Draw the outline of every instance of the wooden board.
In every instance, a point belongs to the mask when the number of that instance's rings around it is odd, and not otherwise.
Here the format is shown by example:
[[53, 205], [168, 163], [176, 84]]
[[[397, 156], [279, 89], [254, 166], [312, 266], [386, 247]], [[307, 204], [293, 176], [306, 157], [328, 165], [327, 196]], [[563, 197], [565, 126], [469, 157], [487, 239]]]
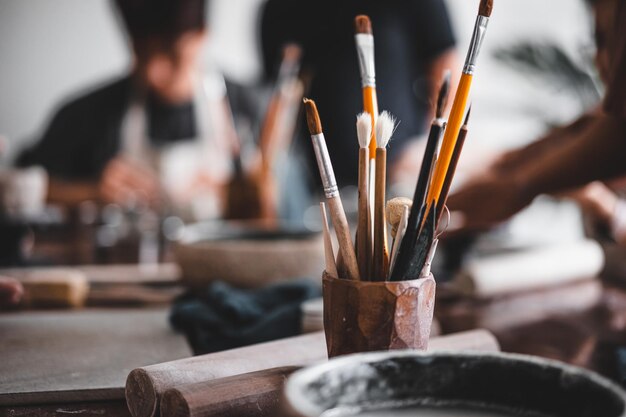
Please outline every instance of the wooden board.
[[91, 265], [59, 267], [42, 267], [22, 268], [0, 269], [0, 275], [13, 277], [19, 280], [24, 279], [36, 272], [72, 269], [78, 270], [83, 272], [90, 283], [107, 284], [113, 283], [118, 284], [126, 283], [131, 284], [159, 284], [166, 285], [177, 284], [181, 276], [181, 271], [177, 264], [169, 263], [154, 265], [147, 265], [143, 266], [135, 264], [121, 265]]
[[37, 404], [124, 399], [125, 378], [131, 370], [138, 367], [191, 356], [191, 352], [183, 336], [176, 334], [170, 329], [167, 318], [167, 308], [143, 310], [99, 310], [95, 309], [61, 312], [20, 312], [0, 315], [0, 406], [24, 404]]

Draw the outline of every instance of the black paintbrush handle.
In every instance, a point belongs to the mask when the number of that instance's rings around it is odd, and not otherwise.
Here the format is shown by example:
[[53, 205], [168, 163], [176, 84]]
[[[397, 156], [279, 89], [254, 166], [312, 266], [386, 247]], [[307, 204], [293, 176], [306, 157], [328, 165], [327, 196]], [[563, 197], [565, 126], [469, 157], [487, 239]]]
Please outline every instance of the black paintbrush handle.
[[426, 262], [432, 245], [435, 238], [435, 232], [437, 216], [434, 200], [425, 216], [425, 220], [424, 225], [420, 231], [415, 244], [409, 255], [407, 265], [402, 274], [392, 278], [392, 281], [404, 281], [418, 279]]
[[444, 180], [444, 182], [440, 196], [437, 205], [437, 214], [438, 216], [436, 224], [438, 225], [444, 210], [446, 202], [458, 163], [468, 131], [467, 126], [464, 125], [460, 130], [453, 152], [450, 164]]
[[400, 276], [405, 275], [409, 260], [418, 236], [419, 230], [422, 223], [424, 202], [436, 154], [443, 130], [443, 123], [439, 120], [435, 120], [431, 127], [414, 195], [413, 202], [407, 225], [407, 229], [404, 237], [400, 243], [396, 261], [389, 280], [397, 281]]

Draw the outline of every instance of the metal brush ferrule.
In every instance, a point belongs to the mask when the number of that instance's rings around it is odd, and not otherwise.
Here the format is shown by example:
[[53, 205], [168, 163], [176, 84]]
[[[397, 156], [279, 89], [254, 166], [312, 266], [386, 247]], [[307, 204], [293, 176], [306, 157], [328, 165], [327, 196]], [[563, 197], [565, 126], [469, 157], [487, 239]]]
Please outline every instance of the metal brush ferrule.
[[473, 75], [476, 69], [476, 64], [486, 32], [489, 20], [489, 18], [485, 16], [479, 15], [476, 21], [470, 45], [463, 70], [464, 74]]
[[356, 42], [358, 59], [362, 83], [362, 87], [376, 87], [376, 83], [374, 45], [374, 37], [370, 34], [356, 34], [355, 37]]
[[326, 198], [332, 198], [339, 195], [338, 187], [336, 181], [332, 165], [326, 144], [325, 139], [323, 134], [319, 134], [315, 135], [311, 135], [314, 150], [322, 181], [324, 192]]

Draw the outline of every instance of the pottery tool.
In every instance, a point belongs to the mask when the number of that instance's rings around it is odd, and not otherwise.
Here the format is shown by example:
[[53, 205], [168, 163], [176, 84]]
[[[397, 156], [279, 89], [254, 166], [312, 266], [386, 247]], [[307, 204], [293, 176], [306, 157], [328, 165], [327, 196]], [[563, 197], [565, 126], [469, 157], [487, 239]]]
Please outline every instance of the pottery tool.
[[432, 243], [424, 265], [421, 270], [419, 277], [424, 278], [428, 277], [431, 273], [431, 268], [434, 257], [436, 253], [436, 248], [437, 250], [439, 239], [435, 238]]
[[164, 394], [160, 403], [161, 415], [174, 417], [213, 416], [230, 417], [253, 416], [273, 416], [280, 415], [281, 398], [285, 382], [290, 375], [301, 368], [291, 366], [287, 367], [272, 368], [194, 384], [185, 385], [167, 390]]
[[443, 185], [440, 197], [437, 203], [437, 211], [438, 215], [437, 224], [438, 225], [444, 210], [448, 195], [450, 190], [451, 184], [455, 174], [460, 156], [468, 131], [468, 124], [471, 113], [471, 106], [470, 104], [464, 123], [460, 129], [451, 160]]
[[342, 278], [346, 278], [356, 280], [360, 279], [359, 269], [348, 223], [340, 196], [328, 150], [326, 144], [319, 115], [314, 101], [305, 98], [304, 101], [306, 111], [307, 121], [322, 181], [325, 195], [334, 229], [339, 243], [339, 251], [346, 267], [347, 276]]
[[356, 238], [356, 252], [360, 272], [363, 279], [368, 279], [372, 253], [372, 221], [369, 198], [369, 146], [372, 135], [372, 120], [369, 113], [363, 112], [357, 116], [357, 134], [359, 146], [358, 187], [358, 222]]
[[456, 93], [446, 129], [437, 163], [434, 171], [431, 185], [429, 188], [426, 201], [438, 203], [445, 179], [452, 157], [456, 142], [457, 136], [463, 120], [465, 111], [470, 93], [472, 81], [477, 67], [477, 61], [482, 43], [486, 32], [493, 5], [493, 0], [481, 0], [479, 11], [476, 21], [472, 38], [459, 84]]
[[[161, 416], [212, 416], [233, 417], [237, 416], [262, 417], [282, 415], [280, 396], [283, 392], [287, 376], [297, 369], [297, 366], [285, 366], [277, 368], [271, 368], [225, 377], [212, 378], [189, 384], [178, 384], [168, 389], [163, 393], [160, 403]], [[485, 330], [473, 330], [432, 338], [429, 343], [429, 351], [472, 351], [495, 352], [500, 350], [498, 343], [493, 334]], [[315, 339], [308, 338], [309, 346], [301, 346], [302, 351], [319, 349], [320, 357], [326, 354], [323, 333], [315, 333]], [[218, 360], [209, 365], [210, 369], [219, 365], [220, 361]], [[292, 338], [290, 344], [299, 343], [301, 338]], [[291, 345], [286, 348], [292, 350]]]
[[450, 83], [450, 74], [446, 73], [438, 95], [437, 106], [435, 113], [436, 117], [432, 123], [413, 198], [413, 202], [404, 239], [399, 247], [397, 257], [391, 275], [390, 279], [395, 280], [399, 280], [401, 276], [406, 275], [410, 257], [411, 257], [414, 251], [414, 246], [423, 223], [423, 215], [426, 214], [425, 199], [428, 192], [429, 185], [431, 185], [434, 166], [437, 159], [437, 153], [445, 123], [443, 119], [443, 114], [446, 107]]
[[125, 394], [129, 410], [133, 417], [150, 417], [158, 415], [161, 397], [166, 390], [192, 384], [278, 367], [293, 366], [305, 366], [327, 359], [327, 353], [324, 334], [320, 332], [250, 346], [161, 363], [134, 369], [127, 377]]
[[338, 278], [337, 268], [336, 267], [335, 258], [330, 231], [328, 223], [325, 203], [321, 202], [320, 207], [323, 229], [324, 246], [325, 254], [325, 269], [327, 273], [335, 278]]
[[387, 229], [385, 217], [386, 185], [386, 158], [387, 152], [386, 148], [394, 132], [396, 125], [396, 119], [389, 113], [385, 111], [379, 115], [376, 127], [376, 136], [378, 140], [376, 152], [375, 167], [375, 186], [374, 209], [373, 213], [374, 219], [374, 232], [373, 245], [372, 280], [386, 280], [389, 270], [389, 252], [387, 238]]

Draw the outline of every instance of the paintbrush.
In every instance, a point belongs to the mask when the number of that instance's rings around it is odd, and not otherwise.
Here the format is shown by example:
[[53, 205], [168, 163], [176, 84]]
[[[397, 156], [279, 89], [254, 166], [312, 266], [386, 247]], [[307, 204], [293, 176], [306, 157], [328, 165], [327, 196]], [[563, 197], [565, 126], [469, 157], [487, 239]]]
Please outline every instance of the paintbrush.
[[444, 182], [441, 194], [437, 204], [437, 211], [438, 215], [437, 224], [438, 225], [444, 210], [448, 195], [450, 190], [451, 184], [455, 174], [458, 163], [468, 131], [468, 124], [471, 113], [471, 104], [466, 115], [464, 123], [460, 129], [451, 160]]
[[442, 143], [441, 149], [428, 193], [426, 201], [438, 203], [455, 146], [458, 132], [462, 124], [470, 93], [473, 77], [477, 67], [476, 63], [485, 34], [493, 6], [493, 0], [481, 0], [479, 11], [475, 25], [474, 31], [461, 77], [457, 90]]
[[340, 196], [328, 150], [326, 144], [319, 115], [314, 101], [305, 98], [304, 101], [307, 121], [324, 189], [324, 192], [328, 206], [332, 223], [339, 243], [339, 251], [346, 266], [346, 277], [339, 277], [355, 280], [359, 280], [360, 275], [354, 248], [348, 223]]
[[288, 44], [283, 49], [282, 59], [272, 97], [269, 103], [262, 127], [259, 140], [259, 150], [261, 162], [261, 172], [265, 175], [269, 175], [275, 158], [281, 149], [286, 149], [293, 133], [303, 91], [302, 83], [299, 79], [300, 63], [302, 52], [301, 48], [295, 44]]
[[372, 121], [369, 113], [365, 112], [357, 115], [357, 134], [359, 146], [358, 187], [358, 223], [356, 237], [356, 251], [360, 274], [363, 280], [368, 280], [372, 253], [372, 238], [371, 213], [369, 199], [369, 145], [372, 135]]
[[[360, 15], [355, 18], [355, 39], [359, 64], [361, 78], [363, 99], [363, 107], [365, 112], [369, 113], [372, 120], [372, 126], [376, 126], [376, 122], [378, 114], [378, 108], [376, 88], [375, 62], [374, 47], [374, 40], [371, 21], [369, 17], [365, 15]], [[375, 159], [377, 145], [376, 132], [372, 130], [372, 139], [369, 146], [370, 152], [370, 159]]]
[[378, 107], [376, 87], [375, 59], [374, 48], [374, 39], [371, 20], [367, 15], [358, 15], [355, 19], [355, 41], [360, 71], [363, 103], [363, 107], [364, 111], [370, 114], [372, 123], [372, 137], [369, 146], [369, 155], [370, 159], [369, 174], [369, 195], [370, 213], [372, 213], [374, 208], [375, 170], [375, 161], [377, 142], [375, 127], [377, 122], [378, 112]]
[[335, 261], [335, 257], [327, 217], [326, 207], [324, 202], [320, 202], [320, 207], [322, 222], [323, 230], [323, 234], [325, 254], [325, 272], [335, 278], [338, 278], [338, 274]]
[[401, 275], [405, 275], [410, 257], [414, 250], [414, 246], [421, 227], [423, 223], [423, 219], [419, 217], [425, 213], [424, 206], [425, 200], [434, 166], [438, 149], [445, 123], [443, 119], [443, 114], [446, 107], [450, 84], [450, 75], [446, 72], [439, 93], [437, 103], [437, 107], [435, 112], [436, 116], [432, 123], [415, 190], [406, 232], [405, 237], [399, 247], [396, 261], [390, 279], [397, 280]]
[[375, 185], [374, 209], [373, 213], [374, 219], [374, 230], [373, 247], [372, 280], [386, 280], [389, 272], [389, 252], [387, 238], [387, 229], [385, 212], [386, 190], [386, 158], [387, 152], [386, 148], [392, 136], [396, 126], [396, 120], [389, 112], [385, 111], [379, 115], [376, 127], [376, 136], [378, 140], [376, 152]]

